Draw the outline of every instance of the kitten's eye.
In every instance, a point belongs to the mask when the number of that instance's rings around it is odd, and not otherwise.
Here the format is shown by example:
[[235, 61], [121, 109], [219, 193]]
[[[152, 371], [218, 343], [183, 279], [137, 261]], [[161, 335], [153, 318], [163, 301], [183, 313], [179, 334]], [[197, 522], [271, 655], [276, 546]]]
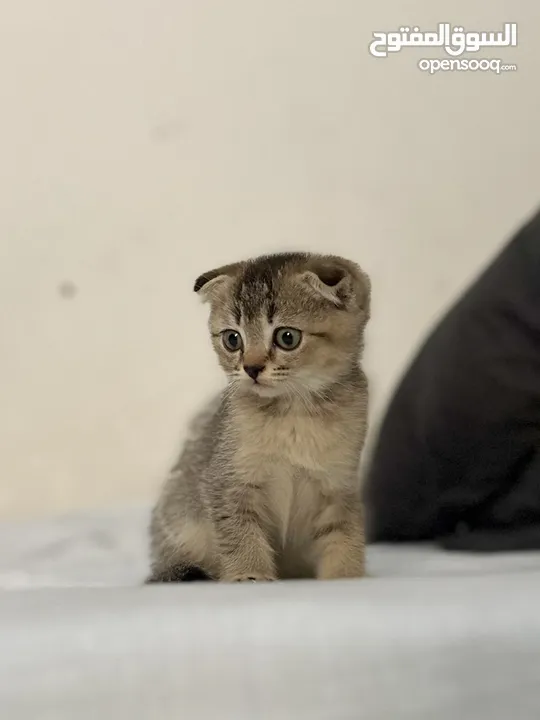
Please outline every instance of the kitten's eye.
[[292, 350], [297, 348], [301, 341], [302, 337], [301, 331], [293, 328], [283, 327], [285, 328], [278, 328], [274, 334], [274, 343], [283, 350]]
[[228, 329], [221, 332], [222, 340], [223, 344], [226, 349], [231, 352], [235, 352], [241, 349], [243, 345], [241, 336], [238, 332], [233, 330]]

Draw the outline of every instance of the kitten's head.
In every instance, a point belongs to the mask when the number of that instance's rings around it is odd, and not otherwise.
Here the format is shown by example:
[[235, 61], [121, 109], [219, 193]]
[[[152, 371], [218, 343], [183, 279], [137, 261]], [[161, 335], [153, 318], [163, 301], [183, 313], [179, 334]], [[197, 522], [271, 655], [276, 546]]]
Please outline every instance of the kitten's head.
[[240, 390], [268, 397], [316, 392], [340, 380], [357, 361], [363, 346], [363, 332], [370, 313], [370, 282], [367, 276], [355, 263], [336, 256], [327, 256], [304, 253], [285, 253], [266, 256], [221, 267], [203, 274], [196, 281], [194, 289], [211, 307], [209, 325], [214, 347], [221, 365], [231, 382], [235, 382]]

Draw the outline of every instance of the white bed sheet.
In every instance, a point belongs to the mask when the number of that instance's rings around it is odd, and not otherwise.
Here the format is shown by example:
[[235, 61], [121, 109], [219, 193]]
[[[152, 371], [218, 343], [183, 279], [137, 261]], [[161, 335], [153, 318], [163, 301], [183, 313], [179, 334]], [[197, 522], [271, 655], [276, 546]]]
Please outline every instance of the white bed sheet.
[[[148, 571], [147, 550], [147, 529], [149, 513], [144, 507], [103, 512], [74, 513], [64, 516], [20, 522], [0, 522], [0, 589], [18, 589], [31, 587], [116, 586], [133, 586], [141, 583]], [[411, 578], [415, 577], [468, 576], [511, 574], [523, 571], [540, 571], [540, 553], [531, 552], [489, 555], [454, 553], [445, 553], [430, 544], [406, 546], [379, 545], [368, 548], [369, 573], [375, 578], [390, 577]]]
[[207, 584], [141, 587], [146, 571], [145, 510], [72, 516], [49, 521], [0, 524], [0, 684], [0, 717], [12, 720], [72, 720], [102, 718], [141, 720], [177, 718], [336, 720], [352, 718], [450, 720], [524, 720], [540, 718], [540, 555], [474, 556], [445, 554], [434, 548], [370, 548], [370, 580], [326, 583], [309, 582], [238, 586]]

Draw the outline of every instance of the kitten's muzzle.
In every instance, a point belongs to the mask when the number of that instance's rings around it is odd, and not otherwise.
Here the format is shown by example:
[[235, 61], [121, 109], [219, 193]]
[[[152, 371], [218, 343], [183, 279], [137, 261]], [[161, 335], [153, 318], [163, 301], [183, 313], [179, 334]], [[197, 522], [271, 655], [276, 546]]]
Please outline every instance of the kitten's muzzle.
[[247, 375], [256, 382], [259, 375], [264, 369], [264, 365], [244, 365], [243, 368]]

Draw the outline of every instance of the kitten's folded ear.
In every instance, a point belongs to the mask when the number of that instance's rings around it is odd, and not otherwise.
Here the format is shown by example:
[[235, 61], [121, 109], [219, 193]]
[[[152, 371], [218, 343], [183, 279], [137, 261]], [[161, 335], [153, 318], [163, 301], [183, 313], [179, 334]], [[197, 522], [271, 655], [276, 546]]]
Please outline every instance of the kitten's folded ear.
[[300, 278], [313, 292], [333, 303], [336, 307], [345, 308], [354, 308], [360, 310], [365, 316], [365, 320], [369, 319], [370, 311], [371, 284], [368, 276], [356, 263], [336, 256], [319, 256], [312, 259], [307, 270], [301, 273]]
[[204, 302], [211, 300], [215, 293], [239, 274], [244, 263], [233, 263], [235, 264], [226, 265], [204, 273], [197, 278], [194, 285], [194, 291], [197, 292]]

